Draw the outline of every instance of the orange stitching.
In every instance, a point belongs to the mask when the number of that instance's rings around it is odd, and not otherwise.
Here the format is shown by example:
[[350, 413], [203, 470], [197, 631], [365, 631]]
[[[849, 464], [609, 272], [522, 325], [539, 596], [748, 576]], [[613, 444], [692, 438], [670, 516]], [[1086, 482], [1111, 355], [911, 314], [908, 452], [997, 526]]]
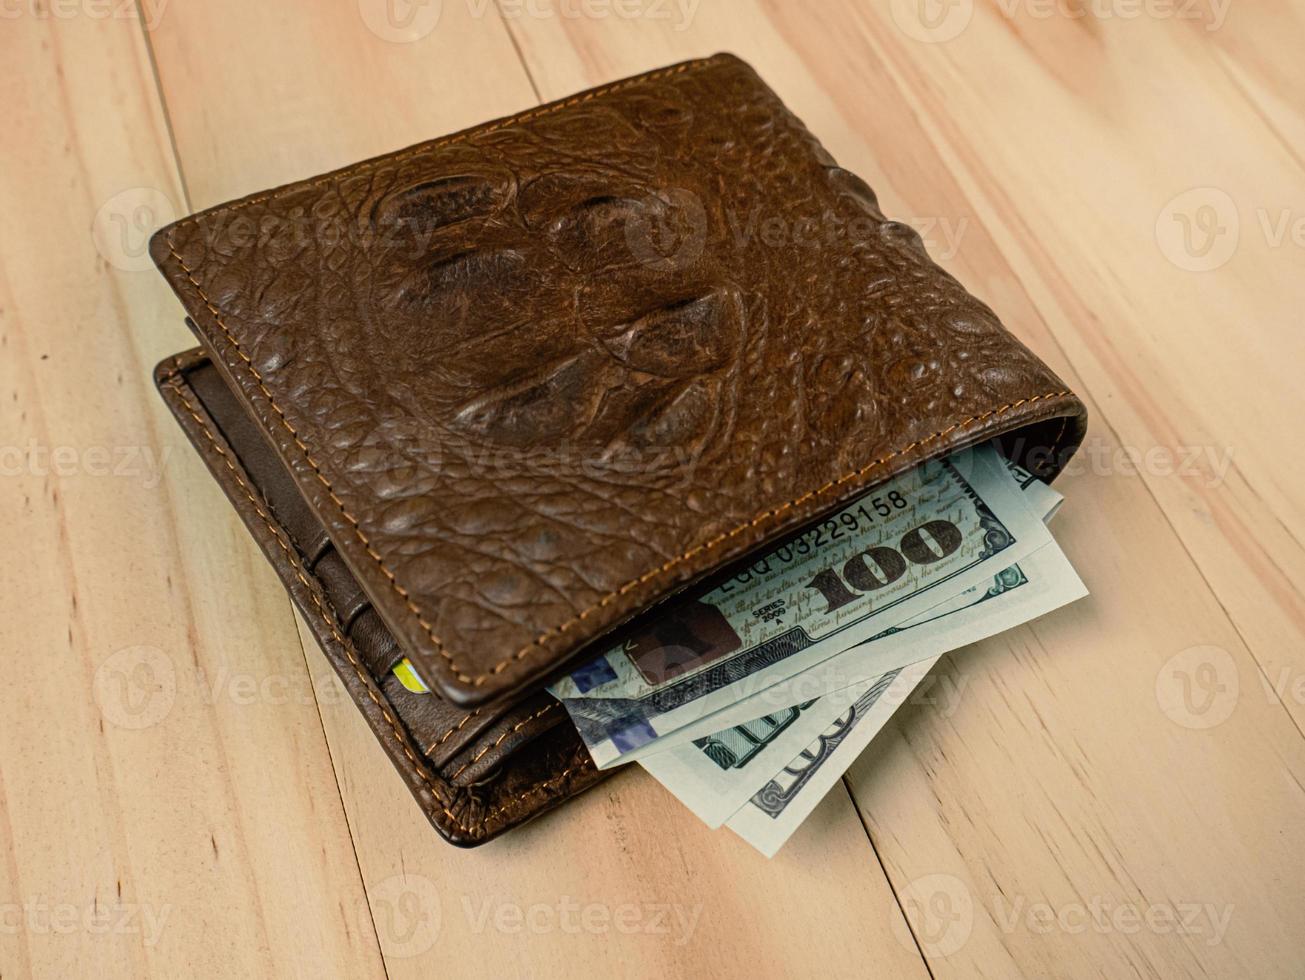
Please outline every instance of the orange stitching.
[[[392, 734], [417, 774], [429, 788], [439, 804], [443, 813], [456, 828], [467, 833], [483, 830], [492, 818], [510, 806], [525, 799], [533, 791], [545, 790], [564, 781], [571, 773], [592, 763], [587, 757], [557, 776], [485, 812], [476, 825], [467, 825], [445, 805], [442, 797], [448, 790], [447, 785], [438, 784], [411, 750], [396, 719], [390, 714], [388, 701], [382, 702], [369, 675], [363, 670], [351, 641], [342, 634], [333, 615], [328, 612], [317, 595], [317, 587], [305, 577], [305, 570], [297, 553], [280, 528], [262, 507], [225, 448], [218, 443], [206, 419], [199, 414], [195, 406], [183, 389], [179, 356], [172, 359], [172, 374], [164, 382], [172, 389], [224, 463], [258, 515], [264, 522], [285, 555], [331, 634], [343, 650], [368, 694], [391, 727]], [[478, 710], [463, 718], [463, 724]]]
[[445, 732], [443, 736], [426, 750], [427, 754], [434, 751], [456, 732], [461, 730], [470, 719], [480, 714], [482, 709], [478, 708], [473, 711], [466, 714], [458, 724]]
[[[757, 516], [750, 521], [698, 545], [606, 594], [591, 607], [539, 635], [531, 642], [480, 675], [471, 676], [455, 661], [406, 589], [399, 582], [332, 487], [269, 390], [247, 352], [226, 325], [220, 313], [175, 247], [174, 234], [180, 227], [197, 222], [199, 216], [169, 227], [166, 240], [170, 253], [240, 359], [332, 501], [352, 527], [361, 544], [420, 625], [457, 680], [476, 687], [542, 647], [547, 640], [560, 635], [630, 591], [742, 533], [866, 474], [895, 458], [936, 441], [963, 427], [1038, 401], [1070, 395], [1068, 390], [1046, 393], [1013, 402], [963, 420], [879, 458], [854, 471]], [[558, 103], [508, 117], [490, 125], [410, 148], [405, 152], [364, 165], [369, 169], [496, 130], [506, 125], [549, 114], [631, 85], [705, 66], [715, 58], [690, 62], [606, 86]], [[337, 178], [334, 173], [214, 210], [213, 214], [239, 209], [303, 187], [311, 187]]]
[[450, 781], [456, 780], [465, 770], [479, 761], [484, 755], [498, 747], [508, 737], [527, 725], [558, 706], [560, 702], [551, 702], [530, 717], [523, 720], [510, 729], [503, 732], [493, 744], [483, 747], [476, 755], [448, 777]]

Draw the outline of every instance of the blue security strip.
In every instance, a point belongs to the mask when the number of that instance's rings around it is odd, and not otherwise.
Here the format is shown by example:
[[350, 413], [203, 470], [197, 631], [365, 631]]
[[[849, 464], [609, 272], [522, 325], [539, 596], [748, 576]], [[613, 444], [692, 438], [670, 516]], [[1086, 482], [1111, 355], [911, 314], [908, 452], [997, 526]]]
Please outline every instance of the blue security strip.
[[572, 672], [571, 677], [581, 695], [603, 684], [617, 680], [617, 676], [604, 657], [600, 657]]
[[607, 733], [618, 752], [622, 754], [636, 749], [657, 739], [657, 734], [647, 719], [641, 716], [627, 715], [612, 722], [607, 729]]

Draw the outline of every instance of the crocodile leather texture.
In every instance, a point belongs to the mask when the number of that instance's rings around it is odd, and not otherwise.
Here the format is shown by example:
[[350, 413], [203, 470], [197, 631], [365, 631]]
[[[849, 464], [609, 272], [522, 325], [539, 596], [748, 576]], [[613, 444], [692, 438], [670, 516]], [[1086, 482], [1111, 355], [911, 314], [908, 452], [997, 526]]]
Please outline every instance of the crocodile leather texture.
[[[477, 843], [598, 779], [564, 714], [539, 689], [548, 676], [639, 611], [906, 467], [996, 435], [1024, 463], [1050, 478], [1083, 438], [1082, 403], [976, 299], [930, 261], [917, 234], [882, 215], [871, 189], [837, 164], [746, 63], [724, 54], [649, 73], [367, 162], [211, 209], [160, 231], [150, 250], [189, 313], [204, 349], [161, 364], [157, 377], [170, 405], [278, 569], [364, 713], [438, 828], [457, 843]], [[435, 694], [409, 695], [389, 672], [406, 655]]]

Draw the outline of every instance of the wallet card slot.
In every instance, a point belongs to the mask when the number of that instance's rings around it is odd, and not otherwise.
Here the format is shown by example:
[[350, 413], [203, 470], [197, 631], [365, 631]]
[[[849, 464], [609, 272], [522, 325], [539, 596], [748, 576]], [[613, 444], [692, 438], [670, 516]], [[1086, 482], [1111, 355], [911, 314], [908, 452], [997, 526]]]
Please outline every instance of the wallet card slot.
[[[467, 785], [471, 779], [455, 779], [469, 771], [483, 775], [489, 764], [500, 765], [533, 735], [567, 719], [559, 703], [543, 692], [519, 705], [465, 710], [452, 705], [433, 694], [417, 694], [406, 689], [394, 674], [390, 674], [379, 681], [382, 690], [412, 735], [422, 753], [449, 781]], [[533, 726], [530, 720], [538, 715], [545, 723]], [[487, 762], [472, 769], [472, 763], [483, 760]], [[557, 709], [540, 713], [550, 704]]]
[[325, 589], [338, 613], [345, 631], [351, 632], [356, 619], [364, 612], [371, 609], [371, 603], [334, 548], [328, 548], [310, 567]]
[[559, 702], [543, 691], [517, 705], [481, 732], [475, 741], [441, 763], [441, 770], [449, 780], [458, 785], [470, 785], [488, 778], [519, 750], [543, 733], [560, 724], [569, 724], [565, 710]]
[[[463, 710], [432, 694], [418, 694], [406, 689], [392, 672], [377, 679], [377, 684], [412, 737], [420, 752], [438, 769], [442, 770], [445, 763], [476, 737], [484, 726], [480, 715], [493, 713]], [[492, 722], [492, 716], [483, 720]]]
[[403, 659], [403, 653], [392, 634], [369, 606], [353, 619], [347, 630], [350, 639], [354, 642], [363, 658], [373, 679], [379, 683], [390, 675], [395, 666]]
[[262, 433], [240, 404], [216, 368], [206, 359], [187, 373], [187, 382], [207, 409], [211, 421], [237, 454], [242, 465], [261, 494], [263, 500], [285, 530], [310, 568], [333, 546], [325, 529], [312, 513], [290, 474]]

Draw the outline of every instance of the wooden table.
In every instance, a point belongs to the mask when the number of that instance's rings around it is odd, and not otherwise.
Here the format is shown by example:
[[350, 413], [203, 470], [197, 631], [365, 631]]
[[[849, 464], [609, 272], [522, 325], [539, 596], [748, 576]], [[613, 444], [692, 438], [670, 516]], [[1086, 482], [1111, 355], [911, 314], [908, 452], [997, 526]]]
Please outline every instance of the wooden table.
[[[3, 166], [0, 170], [0, 522], [4, 534], [0, 736], [0, 972], [5, 976], [496, 976], [712, 975], [1300, 977], [1305, 969], [1305, 447], [1301, 273], [1305, 268], [1305, 7], [1280, 0], [1231, 5], [1197, 0], [952, 0], [948, 3], [748, 0], [388, 0], [156, 0], [140, 10], [119, 0], [20, 0], [0, 18]], [[930, 700], [905, 708], [775, 860], [766, 861], [727, 831], [710, 832], [640, 771], [622, 774], [553, 816], [470, 853], [445, 846], [427, 825], [291, 611], [287, 599], [150, 386], [152, 364], [188, 343], [179, 307], [143, 253], [147, 231], [176, 215], [466, 126], [626, 74], [725, 48], [749, 59], [844, 165], [866, 176], [889, 214], [917, 225], [934, 254], [1087, 399], [1093, 416], [1088, 445], [1062, 486], [1069, 499], [1055, 531], [1093, 593], [1091, 599], [944, 660]]]

